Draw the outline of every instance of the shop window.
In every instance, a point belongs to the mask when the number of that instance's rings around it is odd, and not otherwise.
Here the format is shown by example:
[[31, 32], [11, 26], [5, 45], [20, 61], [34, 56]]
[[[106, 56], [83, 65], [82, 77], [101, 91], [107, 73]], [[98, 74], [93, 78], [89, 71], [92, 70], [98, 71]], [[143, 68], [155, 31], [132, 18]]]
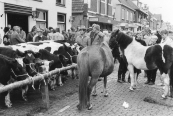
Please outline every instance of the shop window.
[[36, 20], [36, 25], [41, 28], [44, 29], [47, 27], [47, 11], [39, 10], [36, 11], [39, 12], [39, 15], [37, 19]]
[[65, 0], [56, 0], [56, 5], [65, 6]]
[[66, 14], [58, 13], [57, 17], [58, 21], [57, 20], [58, 24], [57, 22], [57, 27], [60, 28], [60, 32], [63, 32], [61, 31], [66, 30]]

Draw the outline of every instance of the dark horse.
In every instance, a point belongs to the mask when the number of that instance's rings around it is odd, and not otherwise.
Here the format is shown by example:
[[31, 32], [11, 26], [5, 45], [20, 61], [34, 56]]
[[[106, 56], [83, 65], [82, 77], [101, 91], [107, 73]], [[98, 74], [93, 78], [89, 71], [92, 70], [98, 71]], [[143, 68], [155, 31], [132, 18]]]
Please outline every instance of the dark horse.
[[[8, 56], [0, 55], [0, 73], [1, 71], [0, 76], [0, 84], [5, 85], [7, 85], [9, 82], [11, 77], [15, 80], [20, 81], [25, 79], [29, 77], [29, 76], [26, 71], [24, 67], [23, 69], [23, 62], [20, 62], [23, 60], [20, 58], [15, 58], [17, 59], [6, 57]], [[5, 99], [5, 104], [7, 107], [11, 107], [12, 104], [10, 100], [10, 96], [9, 92], [4, 92], [3, 95], [6, 96]]]
[[[84, 48], [78, 55], [77, 60], [78, 69], [79, 77], [79, 105], [77, 106], [79, 110], [81, 110], [85, 108], [88, 108], [89, 110], [93, 107], [92, 106], [90, 103], [90, 95], [93, 88], [96, 84], [98, 80], [99, 77], [104, 77], [104, 92], [105, 96], [108, 96], [106, 88], [107, 80], [107, 76], [113, 72], [114, 65], [113, 61], [113, 57], [110, 49], [108, 45], [108, 43], [104, 42], [99, 43], [101, 44], [89, 46]], [[89, 76], [92, 76], [89, 82], [88, 84]]]
[[171, 46], [171, 44], [169, 45], [166, 43], [150, 46], [144, 46], [137, 42], [132, 38], [117, 30], [117, 31], [112, 32], [111, 37], [109, 43], [110, 47], [113, 48], [115, 43], [118, 43], [123, 53], [127, 60], [128, 65], [128, 69], [130, 73], [131, 81], [130, 91], [134, 89], [136, 84], [136, 80], [134, 74], [134, 67], [138, 68], [136, 69], [150, 70], [158, 68], [160, 71], [160, 72], [164, 78], [164, 82], [165, 88], [164, 93], [161, 97], [166, 98], [168, 95], [170, 90], [172, 97], [173, 89], [173, 66], [173, 49]]

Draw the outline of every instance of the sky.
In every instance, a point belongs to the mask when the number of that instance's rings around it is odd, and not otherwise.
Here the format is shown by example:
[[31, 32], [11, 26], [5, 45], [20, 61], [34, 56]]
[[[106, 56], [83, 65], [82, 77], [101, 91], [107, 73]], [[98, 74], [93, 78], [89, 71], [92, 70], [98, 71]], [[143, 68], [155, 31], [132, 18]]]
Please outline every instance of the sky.
[[154, 14], [162, 14], [162, 18], [164, 22], [168, 22], [167, 21], [171, 23], [173, 26], [173, 0], [138, 0], [144, 4], [147, 4], [149, 7], [150, 12]]

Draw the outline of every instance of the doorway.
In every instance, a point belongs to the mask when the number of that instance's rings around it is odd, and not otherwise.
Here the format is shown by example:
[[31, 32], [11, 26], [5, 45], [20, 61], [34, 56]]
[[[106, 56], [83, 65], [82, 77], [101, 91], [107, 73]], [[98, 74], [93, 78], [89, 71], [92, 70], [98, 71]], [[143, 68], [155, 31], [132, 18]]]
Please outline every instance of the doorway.
[[28, 31], [28, 15], [17, 14], [7, 13], [7, 24], [10, 24], [13, 29], [13, 26], [19, 26], [23, 28], [23, 29], [26, 33], [27, 35]]

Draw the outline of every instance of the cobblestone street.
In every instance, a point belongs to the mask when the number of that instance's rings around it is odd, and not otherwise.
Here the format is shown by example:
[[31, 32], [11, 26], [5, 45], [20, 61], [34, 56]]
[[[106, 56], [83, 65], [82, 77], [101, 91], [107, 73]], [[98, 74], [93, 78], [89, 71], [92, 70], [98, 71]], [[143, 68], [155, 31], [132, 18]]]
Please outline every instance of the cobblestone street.
[[[68, 97], [67, 97], [51, 106], [51, 108], [46, 112], [37, 114], [38, 116], [42, 116], [42, 115], [46, 116], [50, 115], [51, 116], [172, 116], [173, 112], [173, 110], [172, 106], [173, 102], [171, 98], [169, 98], [166, 100], [161, 99], [162, 91], [161, 86], [157, 85], [160, 81], [158, 77], [160, 76], [158, 72], [157, 77], [157, 79], [156, 84], [152, 86], [143, 84], [146, 80], [141, 72], [141, 75], [140, 73], [138, 88], [134, 92], [130, 92], [129, 89], [129, 83], [123, 83], [125, 84], [118, 83], [116, 82], [117, 78], [117, 67], [116, 65], [114, 73], [111, 74], [108, 79], [108, 87], [109, 95], [106, 99], [101, 92], [102, 90], [103, 84], [100, 80], [97, 85], [97, 92], [98, 96], [96, 97], [91, 97], [91, 102], [93, 106], [93, 109], [89, 111], [90, 110], [85, 110], [80, 112], [78, 111], [76, 106], [78, 103], [78, 93], [74, 93], [74, 94]], [[158, 104], [163, 104], [165, 105], [161, 105], [145, 102], [143, 101], [145, 97], [150, 97], [154, 99], [160, 103]], [[129, 103], [129, 108], [126, 109], [122, 106], [124, 101], [128, 103]]]

